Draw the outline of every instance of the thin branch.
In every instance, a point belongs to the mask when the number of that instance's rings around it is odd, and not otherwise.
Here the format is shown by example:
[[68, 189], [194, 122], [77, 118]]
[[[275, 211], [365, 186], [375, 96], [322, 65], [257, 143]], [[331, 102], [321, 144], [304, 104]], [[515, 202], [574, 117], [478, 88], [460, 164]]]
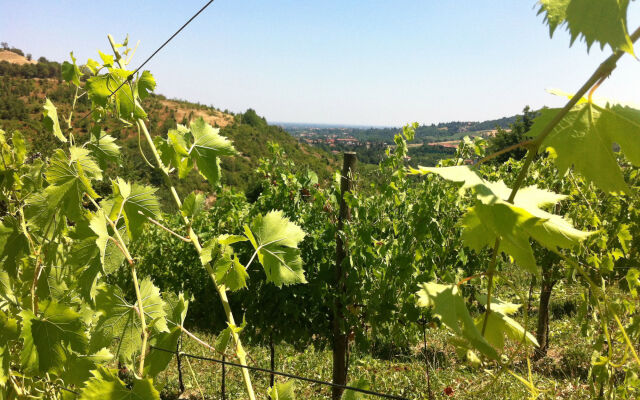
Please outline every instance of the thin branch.
[[[117, 240], [119, 243], [119, 248], [123, 253], [129, 263], [133, 282], [137, 300], [142, 332], [142, 339], [139, 369], [139, 376], [144, 376], [144, 365], [146, 350], [149, 335], [147, 328], [141, 293], [134, 262], [132, 257], [114, 222], [109, 218], [105, 216], [105, 220], [109, 223], [113, 230]], [[92, 197], [85, 193], [86, 196], [98, 210], [102, 209], [100, 206]]]
[[[158, 166], [157, 168], [163, 173], [166, 183], [170, 190], [171, 194], [178, 209], [182, 209], [182, 202], [173, 184], [169, 175], [169, 169], [164, 164], [157, 150], [145, 122], [139, 118], [136, 122], [140, 128], [148, 144]], [[223, 285], [219, 285], [216, 280], [214, 271], [209, 263], [202, 264], [207, 271], [219, 295], [227, 320], [229, 324], [235, 325], [235, 320], [226, 294], [226, 290]], [[188, 230], [188, 236], [198, 254], [201, 254], [203, 250], [198, 237], [191, 226], [190, 219], [186, 216], [182, 214], [182, 218]], [[236, 332], [232, 330], [232, 335], [236, 350], [236, 354], [241, 365], [246, 365], [246, 354], [239, 336]], [[248, 371], [244, 368], [242, 373], [249, 400], [255, 400], [256, 398]]]
[[457, 286], [460, 286], [469, 281], [486, 275], [486, 272], [483, 272], [478, 274], [464, 278], [457, 283]]
[[145, 215], [142, 211], [138, 210], [138, 214], [145, 216], [149, 222], [150, 222], [181, 240], [188, 243], [191, 242], [191, 239], [185, 237], [180, 235], [169, 228], [163, 225], [159, 222], [152, 218]]
[[481, 159], [475, 163], [473, 167], [476, 168], [481, 164], [488, 161], [501, 155], [522, 147], [529, 148], [533, 142], [532, 138], [531, 140], [527, 140], [507, 147], [491, 154]]

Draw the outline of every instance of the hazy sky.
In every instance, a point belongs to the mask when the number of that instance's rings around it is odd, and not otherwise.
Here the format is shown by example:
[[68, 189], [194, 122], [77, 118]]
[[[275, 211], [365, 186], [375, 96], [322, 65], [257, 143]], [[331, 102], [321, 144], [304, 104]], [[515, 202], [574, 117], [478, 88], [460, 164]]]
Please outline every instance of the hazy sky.
[[[525, 106], [559, 105], [562, 100], [546, 93], [545, 87], [574, 92], [609, 53], [595, 46], [587, 56], [585, 43], [577, 43], [570, 49], [568, 36], [562, 29], [551, 39], [533, 0], [450, 0], [446, 1], [408, 0], [217, 0], [147, 65], [158, 81], [157, 93], [209, 104], [237, 112], [251, 107], [271, 121], [362, 124], [367, 125], [399, 125], [414, 121], [425, 123], [455, 120], [485, 120], [518, 113]], [[107, 32], [119, 38], [129, 33], [133, 42], [142, 40], [132, 65], [136, 66], [197, 10], [204, 4], [205, 0], [84, 1], [0, 0], [0, 39], [39, 57], [63, 61], [72, 49], [80, 61], [97, 57], [97, 49], [108, 49]], [[637, 60], [625, 55], [614, 75], [599, 90], [597, 94], [631, 102], [639, 101], [640, 67]], [[633, 29], [640, 24], [640, 4], [630, 4], [629, 26]]]

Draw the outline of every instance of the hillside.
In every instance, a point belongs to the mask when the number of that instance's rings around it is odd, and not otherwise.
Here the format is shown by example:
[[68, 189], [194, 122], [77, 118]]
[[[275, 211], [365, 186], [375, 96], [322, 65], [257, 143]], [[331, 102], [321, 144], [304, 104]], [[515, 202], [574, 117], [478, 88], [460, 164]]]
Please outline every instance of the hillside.
[[[320, 177], [329, 177], [332, 171], [338, 166], [336, 157], [324, 151], [299, 142], [280, 127], [270, 125], [252, 110], [239, 114], [224, 112], [214, 107], [181, 100], [168, 99], [161, 95], [151, 95], [143, 105], [149, 116], [149, 127], [152, 135], [166, 134], [167, 130], [175, 127], [177, 123], [187, 124], [190, 120], [201, 117], [210, 124], [221, 128], [221, 134], [230, 138], [239, 152], [238, 156], [224, 158], [222, 162], [223, 176], [222, 183], [238, 190], [256, 192], [254, 172], [259, 164], [259, 158], [269, 156], [268, 142], [276, 142], [296, 164], [316, 171]], [[30, 62], [24, 57], [11, 51], [1, 51], [0, 73], [0, 129], [7, 131], [18, 128], [26, 135], [33, 149], [45, 156], [51, 155], [52, 142], [42, 127], [42, 107], [45, 97], [50, 99], [58, 108], [61, 124], [66, 123], [76, 90], [60, 80], [60, 64], [42, 58], [35, 62]], [[119, 139], [123, 154], [124, 168], [119, 174], [128, 178], [142, 180], [160, 187], [160, 176], [143, 167], [145, 161], [139, 154], [136, 129], [123, 127], [121, 123], [114, 121], [106, 129], [111, 135]], [[84, 95], [77, 100], [75, 113], [72, 117], [79, 136], [88, 135], [89, 119], [80, 119], [89, 111], [89, 103]], [[207, 183], [193, 170], [188, 179], [182, 181], [178, 191], [185, 192], [197, 189], [208, 190]], [[109, 185], [106, 181], [100, 189], [105, 192], [109, 191]], [[168, 193], [161, 193], [161, 197], [168, 198]]]
[[20, 54], [13, 51], [7, 50], [0, 50], [0, 61], [4, 61], [15, 64], [19, 65], [30, 64], [36, 64], [37, 62], [33, 60], [30, 60], [26, 57]]

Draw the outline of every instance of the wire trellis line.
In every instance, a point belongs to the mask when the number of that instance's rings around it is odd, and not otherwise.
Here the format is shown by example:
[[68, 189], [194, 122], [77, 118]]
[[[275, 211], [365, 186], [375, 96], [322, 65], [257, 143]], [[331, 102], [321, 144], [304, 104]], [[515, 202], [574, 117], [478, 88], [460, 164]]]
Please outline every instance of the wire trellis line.
[[371, 390], [359, 388], [311, 378], [299, 376], [284, 372], [253, 366], [249, 366], [223, 360], [186, 353], [161, 348], [151, 345], [149, 348], [177, 355], [181, 357], [187, 357], [200, 360], [213, 362], [254, 371], [272, 374], [294, 379], [332, 387], [336, 387], [383, 398], [398, 400], [410, 400], [404, 397], [376, 392]]

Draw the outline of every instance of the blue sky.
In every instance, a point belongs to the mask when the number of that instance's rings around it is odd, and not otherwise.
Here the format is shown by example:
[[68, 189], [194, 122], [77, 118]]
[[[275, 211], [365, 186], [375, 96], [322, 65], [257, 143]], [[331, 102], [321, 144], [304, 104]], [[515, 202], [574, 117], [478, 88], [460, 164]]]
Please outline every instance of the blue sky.
[[[588, 55], [584, 43], [577, 43], [570, 49], [568, 35], [561, 30], [551, 39], [533, 0], [451, 0], [447, 1], [363, 0], [217, 0], [147, 65], [157, 79], [159, 93], [237, 111], [253, 108], [270, 121], [388, 125], [396, 126], [415, 121], [426, 123], [456, 120], [485, 120], [519, 113], [524, 106], [560, 105], [563, 100], [545, 92], [545, 88], [557, 88], [568, 92], [576, 90], [610, 52], [594, 46]], [[204, 4], [204, 0], [167, 1], [163, 0], [92, 2], [80, 1], [0, 0], [0, 39], [33, 54], [62, 62], [72, 49], [79, 60], [97, 57], [97, 49], [108, 49], [107, 32], [118, 38], [129, 33], [132, 41], [142, 41], [132, 65], [136, 66], [198, 9]], [[598, 94], [628, 102], [637, 101], [640, 84], [640, 64], [630, 56], [625, 56], [613, 76], [598, 90]], [[635, 28], [640, 22], [640, 4], [631, 2], [628, 26]]]

